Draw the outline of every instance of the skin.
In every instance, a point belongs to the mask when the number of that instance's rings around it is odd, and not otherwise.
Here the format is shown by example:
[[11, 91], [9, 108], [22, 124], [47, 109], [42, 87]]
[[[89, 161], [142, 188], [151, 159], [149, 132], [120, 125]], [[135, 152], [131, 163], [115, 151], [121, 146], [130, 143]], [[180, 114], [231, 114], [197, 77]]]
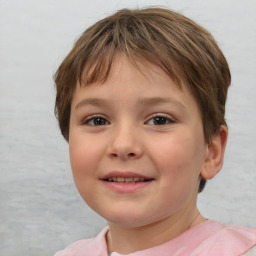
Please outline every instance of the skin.
[[[125, 254], [155, 246], [176, 237], [188, 229], [205, 221], [199, 212], [196, 205], [200, 175], [208, 179], [213, 178], [221, 168], [227, 136], [227, 129], [223, 126], [217, 134], [213, 136], [210, 146], [205, 142], [200, 111], [196, 102], [185, 86], [181, 90], [174, 83], [162, 70], [146, 62], [140, 61], [140, 72], [125, 56], [117, 55], [114, 61], [111, 72], [108, 78], [103, 84], [97, 83], [87, 86], [82, 86], [78, 83], [72, 100], [69, 141], [71, 165], [75, 182], [81, 196], [90, 207], [108, 221], [109, 231], [106, 238], [109, 252], [115, 251]], [[114, 171], [123, 174], [143, 175], [152, 180], [148, 182], [144, 182], [145, 186], [131, 191], [123, 190], [116, 190], [108, 186], [102, 179]]]

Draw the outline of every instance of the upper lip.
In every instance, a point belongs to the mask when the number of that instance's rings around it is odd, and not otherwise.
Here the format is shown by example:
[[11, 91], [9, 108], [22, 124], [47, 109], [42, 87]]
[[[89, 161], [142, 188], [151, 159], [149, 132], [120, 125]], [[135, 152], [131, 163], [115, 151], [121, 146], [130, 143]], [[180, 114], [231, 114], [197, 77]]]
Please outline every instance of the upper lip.
[[125, 171], [112, 171], [100, 177], [101, 180], [106, 180], [114, 177], [129, 178], [141, 178], [147, 180], [153, 180], [153, 178], [148, 176], [143, 175], [135, 172]]

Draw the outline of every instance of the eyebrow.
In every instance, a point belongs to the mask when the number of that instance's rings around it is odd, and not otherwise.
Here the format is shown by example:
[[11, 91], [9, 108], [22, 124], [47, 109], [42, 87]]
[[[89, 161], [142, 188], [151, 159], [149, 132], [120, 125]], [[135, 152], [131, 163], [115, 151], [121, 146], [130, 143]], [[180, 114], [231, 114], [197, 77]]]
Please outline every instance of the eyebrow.
[[[184, 105], [179, 101], [173, 98], [161, 97], [139, 97], [136, 104], [139, 106], [143, 106], [156, 105], [164, 103], [170, 103], [179, 107], [183, 109], [185, 109], [185, 105]], [[75, 106], [75, 110], [85, 105], [89, 105], [102, 107], [109, 105], [109, 100], [102, 98], [88, 98], [81, 101]]]
[[185, 109], [185, 106], [179, 101], [173, 98], [161, 97], [153, 97], [151, 98], [143, 97], [138, 99], [138, 105], [155, 105], [163, 103], [170, 103], [174, 105], [176, 105], [180, 107]]
[[89, 98], [85, 99], [79, 102], [75, 107], [75, 109], [77, 109], [85, 105], [101, 106], [104, 106], [108, 104], [108, 100], [101, 98]]

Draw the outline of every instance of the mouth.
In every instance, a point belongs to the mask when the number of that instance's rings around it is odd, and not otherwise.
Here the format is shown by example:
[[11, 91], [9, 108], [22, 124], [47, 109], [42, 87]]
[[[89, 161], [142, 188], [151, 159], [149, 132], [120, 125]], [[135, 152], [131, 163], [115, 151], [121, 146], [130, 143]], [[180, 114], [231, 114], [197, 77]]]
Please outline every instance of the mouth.
[[118, 177], [114, 176], [116, 177], [110, 177], [102, 180], [109, 182], [122, 183], [133, 183], [148, 182], [154, 180], [150, 178], [133, 177]]
[[146, 187], [153, 181], [156, 179], [150, 177], [144, 176], [140, 174], [132, 172], [114, 171], [100, 178], [101, 182], [102, 180], [106, 186], [113, 191], [120, 193], [129, 193], [137, 191]]

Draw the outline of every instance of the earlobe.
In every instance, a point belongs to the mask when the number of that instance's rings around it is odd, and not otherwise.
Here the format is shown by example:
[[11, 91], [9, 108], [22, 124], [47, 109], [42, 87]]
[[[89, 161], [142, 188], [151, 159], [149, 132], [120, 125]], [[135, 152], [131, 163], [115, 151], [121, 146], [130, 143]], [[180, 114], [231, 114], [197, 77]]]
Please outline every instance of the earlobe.
[[207, 150], [204, 164], [200, 174], [203, 178], [207, 179], [211, 179], [221, 170], [223, 163], [225, 149], [227, 141], [228, 134], [228, 130], [226, 126], [222, 125], [221, 127], [220, 125], [219, 131], [214, 135], [213, 136], [210, 144], [209, 145]]

